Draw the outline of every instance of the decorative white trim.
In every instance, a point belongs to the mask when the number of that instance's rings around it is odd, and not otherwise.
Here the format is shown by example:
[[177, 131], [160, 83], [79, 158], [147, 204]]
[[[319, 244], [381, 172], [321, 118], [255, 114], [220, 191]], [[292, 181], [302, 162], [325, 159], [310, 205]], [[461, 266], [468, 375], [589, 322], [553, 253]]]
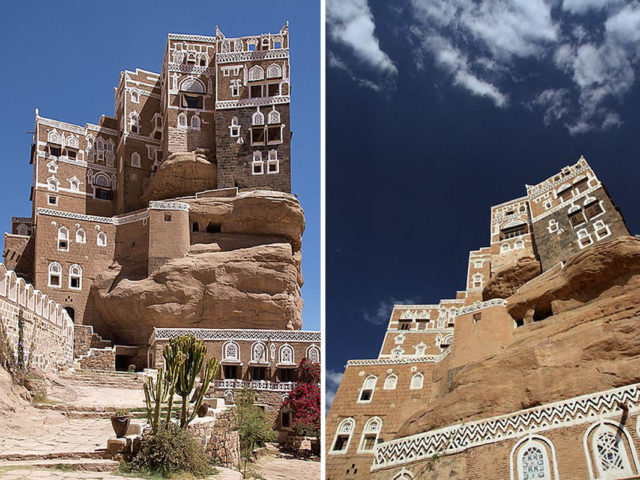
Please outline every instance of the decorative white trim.
[[216, 55], [216, 63], [221, 64], [235, 62], [242, 62], [262, 60], [281, 59], [289, 59], [289, 48], [280, 48], [282, 49], [249, 51], [240, 52], [218, 53]]
[[321, 341], [321, 333], [317, 331], [287, 330], [265, 330], [223, 329], [154, 328], [153, 333], [149, 341], [150, 346], [155, 340], [169, 340], [184, 335], [194, 335], [197, 339], [206, 340], [221, 340], [254, 341], [291, 342], [313, 342], [317, 343]]
[[[620, 474], [624, 475], [625, 479], [628, 475], [633, 475], [638, 469], [639, 461], [635, 449], [633, 441], [628, 431], [624, 426], [610, 420], [602, 419], [589, 427], [585, 433], [583, 439], [583, 446], [587, 460], [588, 469], [591, 480], [620, 478]], [[621, 458], [628, 468], [612, 472], [614, 476], [603, 474], [600, 463], [597, 462], [594, 469], [593, 460], [598, 460], [597, 441], [599, 432], [605, 432], [613, 433], [618, 442], [621, 447]], [[588, 441], [589, 437], [595, 429], [590, 446]], [[630, 460], [627, 452], [627, 446], [629, 447], [632, 458]]]
[[450, 426], [377, 444], [371, 471], [377, 470], [429, 458], [435, 455], [446, 455], [458, 453], [473, 447], [499, 442], [507, 439], [520, 437], [524, 434], [533, 433], [593, 422], [595, 418], [606, 418], [621, 415], [620, 405], [627, 405], [634, 413], [640, 411], [640, 383], [627, 386], [547, 404], [505, 415]]
[[290, 103], [290, 96], [261, 97], [239, 99], [235, 100], [228, 100], [216, 101], [215, 105], [218, 110], [239, 108], [248, 107], [255, 107], [268, 105], [285, 104]]
[[[337, 428], [330, 448], [328, 453], [332, 455], [337, 455], [346, 454], [349, 448], [351, 441], [353, 437], [356, 426], [356, 421], [352, 418], [346, 418], [341, 421]], [[338, 437], [342, 435], [349, 435], [344, 448], [340, 450], [334, 450], [335, 445]]]
[[[368, 419], [363, 429], [357, 451], [357, 453], [371, 453], [374, 449], [381, 431], [383, 423], [379, 416]], [[372, 449], [368, 450], [364, 450], [364, 445], [367, 435], [375, 434], [374, 444]]]
[[[524, 452], [531, 447], [539, 448], [542, 452], [547, 463], [544, 466], [545, 476], [544, 480], [559, 480], [555, 447], [551, 441], [545, 437], [538, 435], [529, 434], [517, 442], [512, 449], [510, 455], [510, 480], [521, 480], [521, 463]], [[551, 453], [551, 460], [547, 453], [547, 448]], [[553, 469], [553, 476], [550, 475]]]
[[188, 203], [181, 202], [175, 201], [149, 201], [149, 210], [164, 210], [185, 211], [189, 211], [190, 207]]

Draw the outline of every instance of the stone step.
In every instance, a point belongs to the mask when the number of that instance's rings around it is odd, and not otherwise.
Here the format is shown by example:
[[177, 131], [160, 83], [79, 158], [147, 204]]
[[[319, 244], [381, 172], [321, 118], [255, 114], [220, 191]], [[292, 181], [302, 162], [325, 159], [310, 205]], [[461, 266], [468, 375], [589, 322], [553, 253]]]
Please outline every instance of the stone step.
[[57, 468], [66, 467], [78, 471], [103, 472], [112, 472], [118, 469], [120, 463], [114, 460], [99, 458], [74, 458], [72, 459], [64, 458], [58, 459], [36, 459], [16, 461], [0, 461], [0, 469], [9, 468]]
[[0, 463], [9, 462], [48, 461], [46, 460], [57, 461], [66, 460], [73, 461], [83, 459], [91, 459], [95, 460], [102, 459], [111, 459], [110, 455], [106, 452], [105, 448], [92, 451], [84, 452], [56, 452], [43, 454], [41, 453], [25, 454], [27, 453], [14, 454], [10, 453], [6, 454], [0, 454]]

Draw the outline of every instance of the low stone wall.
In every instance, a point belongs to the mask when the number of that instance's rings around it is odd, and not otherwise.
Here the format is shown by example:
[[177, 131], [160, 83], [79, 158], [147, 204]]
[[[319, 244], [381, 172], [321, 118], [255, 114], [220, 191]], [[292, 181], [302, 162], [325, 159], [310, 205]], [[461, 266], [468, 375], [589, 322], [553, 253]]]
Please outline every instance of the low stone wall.
[[79, 366], [83, 369], [94, 370], [98, 370], [115, 371], [115, 366], [116, 350], [114, 346], [110, 348], [98, 349], [91, 348], [86, 356], [82, 357], [78, 361]]
[[229, 410], [219, 414], [215, 417], [208, 417], [196, 418], [189, 424], [188, 429], [197, 437], [201, 440], [206, 452], [214, 459], [217, 464], [227, 467], [238, 467], [240, 455], [239, 437], [233, 414]]
[[18, 318], [21, 310], [24, 322], [22, 329], [24, 354], [26, 360], [32, 365], [47, 371], [55, 371], [71, 368], [73, 361], [74, 337], [74, 326], [72, 321], [64, 310], [61, 305], [51, 300], [44, 294], [16, 276], [15, 272], [6, 269], [4, 265], [0, 263], [0, 321], [11, 349], [16, 353], [20, 334], [20, 328]]

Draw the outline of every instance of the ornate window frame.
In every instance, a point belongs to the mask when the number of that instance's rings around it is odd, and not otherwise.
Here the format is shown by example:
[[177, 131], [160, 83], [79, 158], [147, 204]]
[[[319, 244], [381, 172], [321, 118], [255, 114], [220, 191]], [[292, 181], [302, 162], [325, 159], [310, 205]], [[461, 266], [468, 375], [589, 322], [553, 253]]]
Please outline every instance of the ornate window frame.
[[[358, 395], [357, 403], [370, 403], [374, 395], [378, 377], [372, 374], [367, 376], [364, 381]], [[363, 400], [363, 393], [370, 392], [369, 397]]]
[[[222, 351], [222, 362], [242, 364], [240, 357], [240, 348], [238, 344], [234, 341], [228, 341], [223, 344]], [[235, 350], [235, 355], [231, 356], [230, 357], [228, 348], [233, 347]]]
[[418, 372], [413, 374], [410, 385], [410, 390], [416, 390], [423, 389], [424, 385], [424, 375], [422, 372]]
[[[334, 455], [346, 454], [349, 448], [356, 427], [356, 423], [354, 419], [350, 417], [341, 421], [338, 426], [332, 442], [331, 447], [328, 453]], [[343, 449], [339, 450], [335, 450], [335, 447], [340, 436], [346, 436], [348, 437], [344, 445], [345, 445]]]
[[305, 353], [306, 357], [307, 358], [311, 361], [315, 363], [319, 363], [320, 362], [321, 354], [320, 350], [316, 345], [312, 344], [313, 345], [308, 346]]
[[[48, 267], [48, 286], [51, 288], [58, 288], [58, 289], [62, 288], [62, 270], [61, 265], [57, 262], [51, 262]], [[51, 280], [53, 276], [58, 276], [58, 284], [53, 284]]]
[[108, 243], [108, 241], [106, 233], [102, 231], [101, 231], [97, 233], [96, 241], [96, 245], [102, 247], [106, 247]]
[[81, 228], [77, 228], [75, 238], [76, 243], [85, 244], [86, 242], [86, 232]]
[[385, 379], [385, 381], [383, 385], [383, 390], [395, 390], [397, 387], [398, 375], [394, 373], [390, 373]]
[[[57, 234], [57, 250], [67, 252], [69, 251], [70, 237], [68, 228], [64, 226], [59, 226]], [[60, 243], [64, 241], [66, 243]]]
[[542, 453], [545, 461], [544, 468], [545, 475], [544, 480], [558, 480], [559, 476], [555, 448], [552, 442], [548, 438], [538, 435], [530, 434], [517, 441], [510, 453], [510, 480], [522, 480], [522, 463], [525, 452], [532, 447], [539, 449]]
[[[359, 453], [369, 453], [373, 452], [377, 443], [382, 427], [383, 423], [379, 416], [368, 419], [364, 427], [362, 432], [361, 437], [357, 451]], [[371, 449], [365, 449], [364, 446], [366, 439], [375, 434], [374, 443], [374, 447]]]
[[[79, 264], [74, 264], [69, 267], [69, 288], [73, 290], [82, 290], [82, 268]], [[78, 287], [73, 287], [72, 282], [73, 278], [78, 280]]]
[[618, 472], [632, 475], [637, 474], [639, 462], [633, 441], [628, 431], [624, 426], [610, 420], [600, 420], [589, 427], [586, 431], [583, 438], [583, 446], [587, 459], [587, 463], [590, 479], [594, 480], [602, 478], [613, 478], [603, 476], [602, 465], [599, 461], [599, 455], [597, 445], [598, 438], [601, 434], [610, 433], [616, 436], [618, 444], [621, 448], [622, 460], [626, 462], [626, 470]]

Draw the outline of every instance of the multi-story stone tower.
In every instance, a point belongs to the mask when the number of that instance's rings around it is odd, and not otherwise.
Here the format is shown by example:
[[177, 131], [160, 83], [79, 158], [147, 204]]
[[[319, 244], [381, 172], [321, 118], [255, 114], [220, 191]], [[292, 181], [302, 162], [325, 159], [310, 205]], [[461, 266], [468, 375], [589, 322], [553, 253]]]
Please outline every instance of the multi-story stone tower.
[[[637, 413], [639, 406], [637, 376], [618, 375], [616, 371], [638, 368], [638, 364], [623, 359], [620, 370], [610, 365], [615, 351], [630, 359], [628, 347], [615, 341], [634, 329], [640, 310], [639, 286], [630, 279], [640, 274], [640, 241], [630, 236], [623, 218], [584, 157], [538, 185], [525, 187], [528, 195], [491, 207], [490, 245], [470, 252], [465, 290], [457, 292], [454, 298], [431, 305], [395, 305], [377, 359], [349, 360], [326, 422], [327, 479], [411, 480], [421, 478], [525, 479], [590, 478], [626, 478], [639, 473], [640, 463], [630, 461], [640, 441], [605, 425], [625, 410]], [[608, 469], [606, 451], [593, 445], [608, 440], [611, 431], [619, 439], [611, 444], [619, 463], [610, 469], [630, 476], [600, 476], [596, 472]], [[584, 442], [588, 459], [574, 447]], [[635, 432], [637, 419], [628, 419]]]

